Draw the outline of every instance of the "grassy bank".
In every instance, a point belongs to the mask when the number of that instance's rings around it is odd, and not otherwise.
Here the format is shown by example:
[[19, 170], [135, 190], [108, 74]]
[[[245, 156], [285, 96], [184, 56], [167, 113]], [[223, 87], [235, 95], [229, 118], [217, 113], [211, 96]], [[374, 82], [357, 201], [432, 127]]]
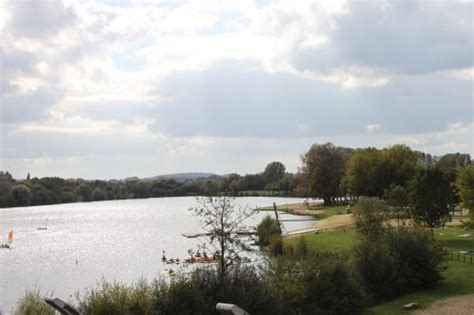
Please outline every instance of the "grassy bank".
[[[314, 247], [317, 251], [338, 252], [347, 251], [351, 248], [355, 241], [355, 231], [352, 229], [344, 231], [342, 230], [338, 230], [323, 232], [319, 234], [304, 235], [303, 237], [306, 239], [307, 243], [310, 247]], [[297, 244], [298, 240], [298, 236], [287, 240], [285, 240], [289, 243]]]
[[428, 290], [415, 292], [411, 294], [405, 295], [397, 299], [384, 303], [378, 305], [367, 310], [365, 314], [399, 314], [403, 305], [413, 302], [419, 303], [423, 308], [438, 300], [454, 296], [470, 294], [474, 293], [474, 271], [474, 266], [466, 263], [454, 261], [448, 261], [448, 269], [444, 272], [445, 279], [436, 287]]
[[[365, 314], [398, 314], [402, 311], [402, 306], [408, 303], [413, 302], [419, 303], [423, 308], [438, 300], [450, 297], [474, 293], [474, 264], [470, 264], [466, 262], [447, 261], [447, 269], [444, 273], [445, 279], [437, 286], [428, 290], [414, 292], [384, 303], [379, 304], [366, 310]], [[307, 244], [319, 251], [338, 252], [348, 251], [356, 241], [357, 236], [355, 231], [351, 229], [328, 231], [314, 235], [304, 235]], [[466, 231], [459, 228], [441, 228], [435, 230], [435, 238], [442, 240], [450, 251], [470, 250], [474, 250], [474, 233], [471, 231]], [[289, 243], [294, 243], [298, 241], [297, 237], [285, 241]]]
[[[321, 219], [327, 218], [336, 215], [347, 214], [346, 205], [336, 205], [332, 206], [324, 207], [321, 202], [310, 203], [310, 206], [304, 206], [303, 203], [293, 203], [283, 204], [277, 205], [277, 210], [290, 214], [301, 215], [305, 215], [312, 216], [316, 218]], [[272, 211], [274, 210], [273, 206], [266, 206], [268, 207], [257, 208], [256, 211]]]

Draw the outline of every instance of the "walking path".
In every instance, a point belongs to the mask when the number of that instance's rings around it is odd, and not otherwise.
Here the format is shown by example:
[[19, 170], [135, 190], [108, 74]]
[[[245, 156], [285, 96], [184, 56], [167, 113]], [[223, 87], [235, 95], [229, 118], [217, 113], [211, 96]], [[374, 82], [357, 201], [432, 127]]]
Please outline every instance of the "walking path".
[[467, 295], [449, 298], [438, 301], [433, 303], [426, 308], [422, 310], [417, 311], [413, 314], [422, 315], [449, 315], [453, 314], [460, 315], [470, 315], [474, 314], [474, 294], [470, 295]]
[[291, 232], [287, 235], [290, 237], [303, 234], [310, 233], [314, 233], [318, 232], [322, 230], [335, 229], [341, 228], [348, 227], [354, 224], [354, 220], [352, 214], [346, 214], [342, 215], [335, 215], [325, 219], [318, 221], [314, 224], [314, 227], [310, 228], [302, 229]]

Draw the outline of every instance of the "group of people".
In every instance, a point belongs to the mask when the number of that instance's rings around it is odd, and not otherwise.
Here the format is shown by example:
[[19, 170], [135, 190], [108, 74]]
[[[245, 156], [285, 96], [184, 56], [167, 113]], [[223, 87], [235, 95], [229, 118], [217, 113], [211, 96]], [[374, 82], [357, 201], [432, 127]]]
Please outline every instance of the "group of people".
[[179, 263], [180, 263], [180, 259], [178, 258], [172, 259], [174, 258], [167, 259], [165, 254], [165, 250], [163, 250], [162, 259], [162, 261], [168, 264]]
[[187, 251], [190, 256], [191, 257], [183, 260], [178, 259], [180, 258], [172, 258], [168, 259], [166, 256], [165, 250], [163, 250], [162, 257], [162, 261], [168, 264], [174, 264], [174, 263], [178, 264], [183, 262], [186, 263], [200, 263], [217, 261], [220, 257], [220, 255], [219, 251], [216, 251], [212, 256], [208, 255], [206, 251], [204, 249], [202, 252], [198, 250], [198, 251], [194, 253], [195, 252], [191, 249]]

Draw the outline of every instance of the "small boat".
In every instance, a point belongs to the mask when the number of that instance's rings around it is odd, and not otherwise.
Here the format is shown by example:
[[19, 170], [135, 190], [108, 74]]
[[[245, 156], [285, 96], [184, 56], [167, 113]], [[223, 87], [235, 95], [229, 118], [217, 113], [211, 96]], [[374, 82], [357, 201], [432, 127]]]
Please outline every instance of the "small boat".
[[47, 230], [48, 221], [48, 217], [46, 220], [46, 222], [45, 226], [41, 226], [36, 229], [38, 230]]
[[0, 248], [4, 248], [9, 249], [11, 248], [11, 244], [13, 240], [13, 230], [10, 230], [7, 235], [7, 243], [3, 244], [0, 244]]

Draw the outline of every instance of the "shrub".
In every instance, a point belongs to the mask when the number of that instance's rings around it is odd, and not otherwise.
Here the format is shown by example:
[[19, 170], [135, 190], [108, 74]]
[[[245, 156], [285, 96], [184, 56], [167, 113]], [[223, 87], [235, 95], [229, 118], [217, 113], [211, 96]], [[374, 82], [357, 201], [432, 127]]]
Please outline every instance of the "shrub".
[[366, 238], [362, 238], [360, 242], [355, 246], [353, 260], [355, 269], [362, 281], [367, 291], [373, 300], [377, 300], [389, 298], [396, 296], [396, 292], [397, 290], [393, 284], [397, 279], [396, 266], [396, 262], [390, 254], [390, 249], [387, 243], [382, 238], [375, 242]]
[[356, 225], [360, 238], [354, 249], [353, 261], [355, 270], [362, 280], [369, 294], [374, 301], [392, 298], [411, 291], [430, 287], [438, 283], [442, 278], [441, 273], [443, 269], [444, 255], [440, 243], [432, 239], [424, 230], [392, 229], [385, 223], [386, 215], [385, 205], [379, 200], [372, 198], [361, 198], [358, 204], [356, 215]]
[[215, 312], [215, 305], [219, 302], [230, 303], [238, 305], [251, 314], [281, 314], [282, 303], [273, 285], [269, 282], [264, 273], [258, 273], [255, 267], [244, 265], [234, 265], [226, 275], [225, 286], [221, 286], [218, 272], [213, 268], [203, 268], [195, 270], [192, 274], [193, 281], [198, 287], [200, 293], [204, 295], [206, 302], [208, 312]]
[[269, 245], [272, 238], [275, 238], [275, 236], [281, 236], [281, 230], [279, 224], [277, 220], [272, 218], [271, 216], [267, 215], [262, 220], [257, 227], [257, 229], [258, 245], [263, 246], [263, 247]]
[[14, 312], [15, 315], [54, 315], [55, 313], [53, 308], [46, 304], [41, 296], [39, 291], [28, 291], [18, 300], [16, 308]]
[[380, 199], [372, 197], [361, 197], [355, 207], [354, 212], [355, 222], [357, 230], [361, 237], [365, 238], [369, 238], [375, 240], [379, 238], [385, 231], [385, 222], [388, 217], [388, 208], [384, 201]]
[[150, 314], [154, 314], [152, 295], [153, 289], [144, 280], [140, 280], [136, 285], [126, 286], [116, 282], [110, 283], [104, 280], [96, 286], [97, 287], [89, 291], [86, 291], [83, 298], [79, 300], [79, 309], [82, 313], [94, 315], [111, 314], [117, 315], [126, 314], [140, 314], [145, 315]]
[[210, 310], [206, 304], [206, 301], [202, 293], [194, 279], [184, 275], [179, 275], [172, 279], [170, 283], [166, 283], [165, 281], [155, 281], [154, 298], [154, 303], [155, 309], [158, 314], [206, 314], [210, 312]]
[[270, 244], [269, 242], [268, 249], [269, 253], [273, 256], [279, 256], [283, 254], [284, 252], [284, 245], [283, 240], [281, 236], [275, 236], [270, 239]]
[[362, 287], [358, 283], [356, 276], [347, 263], [346, 257], [328, 253], [320, 254], [311, 253], [307, 257], [296, 259], [285, 255], [274, 260], [270, 266], [269, 273], [273, 279], [272, 283], [277, 289], [286, 307], [283, 313], [292, 314], [351, 314], [355, 313], [363, 307], [365, 300], [365, 294]]
[[445, 252], [443, 252], [441, 243], [432, 239], [428, 233], [421, 229], [411, 230], [402, 229], [395, 231], [391, 231], [388, 238], [389, 246], [392, 256], [397, 265], [397, 284], [400, 291], [405, 292], [421, 289], [428, 288], [437, 284], [442, 278], [441, 274], [444, 269]]

